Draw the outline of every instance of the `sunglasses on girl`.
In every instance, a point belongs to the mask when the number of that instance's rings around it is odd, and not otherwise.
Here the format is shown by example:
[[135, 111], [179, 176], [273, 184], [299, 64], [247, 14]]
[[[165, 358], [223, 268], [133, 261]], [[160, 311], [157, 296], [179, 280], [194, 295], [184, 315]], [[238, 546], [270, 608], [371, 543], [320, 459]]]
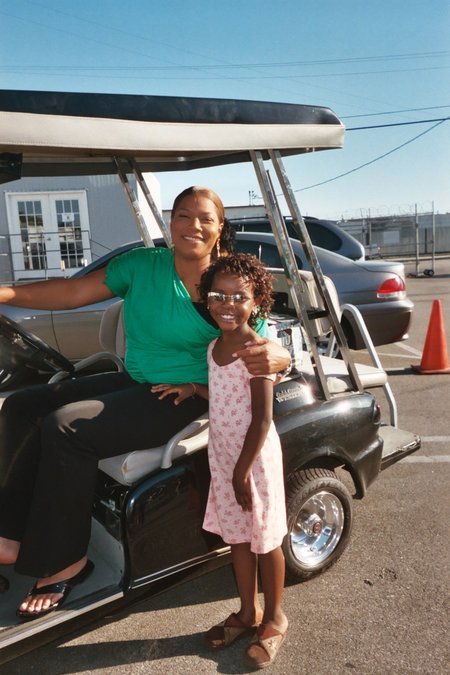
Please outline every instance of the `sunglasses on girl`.
[[208, 292], [208, 299], [210, 302], [217, 303], [233, 302], [235, 304], [242, 304], [253, 299], [242, 293], [226, 294], [219, 292], [212, 292]]

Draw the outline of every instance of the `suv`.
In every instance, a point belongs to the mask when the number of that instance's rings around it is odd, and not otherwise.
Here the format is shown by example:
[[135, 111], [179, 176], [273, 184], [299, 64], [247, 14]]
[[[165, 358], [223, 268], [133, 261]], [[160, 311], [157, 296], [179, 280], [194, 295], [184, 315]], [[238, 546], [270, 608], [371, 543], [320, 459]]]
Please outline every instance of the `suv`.
[[[303, 217], [304, 221], [313, 245], [329, 250], [354, 260], [362, 260], [365, 256], [364, 246], [356, 239], [337, 225], [334, 221], [326, 220], [322, 220], [312, 217]], [[272, 233], [272, 228], [267, 217], [257, 218], [229, 219], [230, 223], [236, 232], [251, 232]], [[291, 217], [285, 217], [285, 223], [287, 228], [288, 236], [295, 239], [299, 239], [297, 231], [293, 224]]]

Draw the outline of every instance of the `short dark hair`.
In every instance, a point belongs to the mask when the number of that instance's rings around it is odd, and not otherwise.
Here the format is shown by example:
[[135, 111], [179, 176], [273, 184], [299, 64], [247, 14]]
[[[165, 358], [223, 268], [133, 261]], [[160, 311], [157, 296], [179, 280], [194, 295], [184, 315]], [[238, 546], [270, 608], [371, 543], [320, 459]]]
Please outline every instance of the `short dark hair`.
[[225, 273], [240, 277], [253, 286], [253, 292], [258, 304], [258, 308], [255, 315], [249, 318], [249, 324], [253, 329], [256, 325], [258, 319], [265, 319], [268, 315], [273, 301], [273, 297], [272, 275], [266, 269], [261, 261], [253, 255], [242, 253], [238, 253], [218, 258], [214, 263], [212, 263], [202, 275], [199, 287], [199, 292], [201, 300], [207, 305], [208, 293], [211, 290], [214, 278], [219, 273]]

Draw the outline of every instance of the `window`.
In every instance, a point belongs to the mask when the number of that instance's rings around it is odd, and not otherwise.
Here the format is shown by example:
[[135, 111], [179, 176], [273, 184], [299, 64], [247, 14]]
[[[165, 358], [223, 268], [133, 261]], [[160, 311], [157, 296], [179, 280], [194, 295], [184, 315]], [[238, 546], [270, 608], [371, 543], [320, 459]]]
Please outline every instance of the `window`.
[[41, 270], [47, 268], [47, 262], [45, 238], [42, 213], [41, 202], [33, 200], [26, 200], [18, 202], [17, 206], [24, 264], [26, 270]]

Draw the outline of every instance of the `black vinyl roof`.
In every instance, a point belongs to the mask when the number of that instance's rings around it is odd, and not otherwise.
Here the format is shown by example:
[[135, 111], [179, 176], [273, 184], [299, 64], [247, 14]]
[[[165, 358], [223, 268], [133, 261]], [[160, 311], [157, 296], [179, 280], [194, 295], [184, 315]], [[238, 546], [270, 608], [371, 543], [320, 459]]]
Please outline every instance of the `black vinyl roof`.
[[185, 97], [8, 90], [0, 90], [0, 158], [4, 166], [15, 161], [23, 176], [100, 174], [116, 172], [112, 157], [133, 157], [138, 160], [142, 171], [161, 171], [217, 165], [249, 160], [249, 150], [279, 150], [283, 156], [342, 146], [344, 127], [338, 118], [330, 109], [318, 106], [245, 100]]

